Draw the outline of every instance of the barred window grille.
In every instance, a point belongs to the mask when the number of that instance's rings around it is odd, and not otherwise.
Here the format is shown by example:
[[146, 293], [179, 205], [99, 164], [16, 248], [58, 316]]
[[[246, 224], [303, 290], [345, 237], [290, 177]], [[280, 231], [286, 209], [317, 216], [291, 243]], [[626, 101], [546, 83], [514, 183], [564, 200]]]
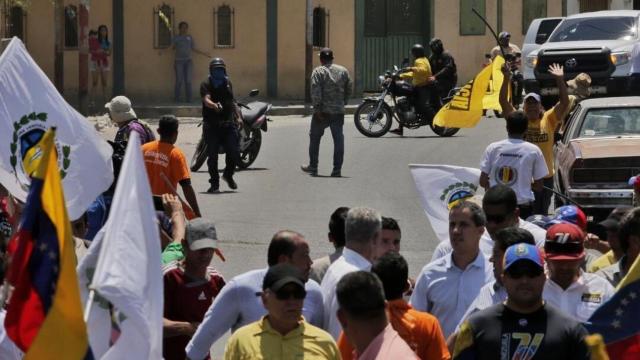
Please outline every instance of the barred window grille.
[[64, 47], [67, 49], [78, 49], [78, 11], [76, 6], [72, 5], [67, 5], [64, 10]]
[[153, 13], [154, 23], [154, 48], [161, 49], [170, 47], [172, 44], [172, 39], [174, 16], [174, 11], [172, 7], [166, 4], [164, 4], [154, 9]]
[[329, 12], [325, 8], [321, 7], [316, 7], [313, 11], [313, 46], [318, 48], [329, 47]]
[[214, 12], [214, 47], [219, 48], [230, 48], [234, 47], [234, 10], [228, 5], [220, 5]]

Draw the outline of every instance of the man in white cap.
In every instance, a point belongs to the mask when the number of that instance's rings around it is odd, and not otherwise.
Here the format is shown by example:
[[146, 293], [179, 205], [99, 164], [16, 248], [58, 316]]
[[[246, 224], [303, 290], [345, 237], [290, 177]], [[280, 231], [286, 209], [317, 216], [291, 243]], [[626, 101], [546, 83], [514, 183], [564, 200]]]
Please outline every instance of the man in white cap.
[[213, 255], [217, 248], [217, 239], [215, 225], [210, 221], [200, 217], [189, 222], [186, 227], [185, 237], [182, 241], [185, 256], [183, 260], [171, 262], [163, 268], [164, 278], [164, 312], [163, 329], [164, 333], [163, 348], [163, 355], [165, 359], [186, 359], [185, 347], [201, 322], [206, 311], [225, 284], [223, 277], [210, 265]]
[[130, 131], [134, 131], [139, 134], [141, 145], [156, 139], [153, 132], [148, 125], [143, 122], [139, 121], [135, 112], [132, 108], [131, 101], [125, 96], [115, 96], [109, 103], [105, 104], [105, 107], [108, 111], [109, 116], [113, 123], [119, 128], [114, 139], [115, 142], [128, 142]]

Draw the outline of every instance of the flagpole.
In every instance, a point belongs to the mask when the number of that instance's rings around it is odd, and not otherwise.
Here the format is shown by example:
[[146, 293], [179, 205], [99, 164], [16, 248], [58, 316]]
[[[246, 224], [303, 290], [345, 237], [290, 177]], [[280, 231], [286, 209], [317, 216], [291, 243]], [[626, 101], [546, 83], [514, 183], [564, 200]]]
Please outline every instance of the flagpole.
[[499, 41], [498, 37], [496, 33], [491, 26], [483, 16], [474, 8], [472, 8], [472, 12], [476, 14], [484, 23], [490, 31], [495, 39], [502, 55], [502, 57], [506, 59], [504, 51]]
[[88, 299], [85, 308], [84, 319], [85, 323], [88, 322], [89, 317], [92, 307], [93, 302], [95, 295], [95, 290], [91, 289], [89, 293]]

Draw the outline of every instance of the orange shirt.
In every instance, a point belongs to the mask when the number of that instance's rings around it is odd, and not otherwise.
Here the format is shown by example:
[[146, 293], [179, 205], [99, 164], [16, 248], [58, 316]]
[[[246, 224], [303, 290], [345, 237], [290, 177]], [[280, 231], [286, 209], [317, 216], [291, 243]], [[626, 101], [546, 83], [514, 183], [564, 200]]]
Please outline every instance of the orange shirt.
[[[394, 300], [388, 302], [388, 316], [392, 326], [416, 354], [421, 360], [450, 360], [451, 357], [447, 347], [445, 339], [437, 319], [431, 314], [414, 310], [407, 302], [402, 299]], [[353, 354], [354, 348], [347, 340], [342, 332], [337, 342], [343, 360], [354, 360]]]
[[[173, 145], [156, 140], [145, 144], [142, 147], [143, 155], [152, 193], [153, 195], [174, 194], [177, 192], [177, 186], [179, 182], [186, 179], [190, 179], [190, 173], [187, 165], [185, 156], [181, 150]], [[187, 207], [182, 205], [188, 220], [194, 216], [193, 212]]]

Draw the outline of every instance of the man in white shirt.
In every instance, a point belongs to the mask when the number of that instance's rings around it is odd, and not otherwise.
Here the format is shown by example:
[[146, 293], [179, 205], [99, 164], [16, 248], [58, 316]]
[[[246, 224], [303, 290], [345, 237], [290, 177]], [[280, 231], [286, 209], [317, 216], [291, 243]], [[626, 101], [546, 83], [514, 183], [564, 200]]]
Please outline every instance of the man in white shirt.
[[[262, 291], [263, 280], [268, 268], [253, 270], [235, 277], [224, 286], [207, 311], [202, 322], [199, 326], [186, 348], [187, 359], [196, 360], [203, 359], [208, 356], [211, 346], [229, 330], [234, 331], [243, 326], [256, 321], [267, 314], [259, 296]], [[322, 294], [318, 283], [308, 279], [311, 263], [308, 243], [302, 235], [294, 231], [286, 230], [275, 234], [270, 242], [268, 250], [268, 263], [270, 267], [280, 263], [289, 263], [300, 269], [307, 280], [305, 286], [307, 293], [304, 302], [302, 312], [306, 320], [315, 326], [321, 326], [323, 319], [323, 307]]]
[[453, 206], [449, 213], [449, 231], [450, 241], [453, 249], [452, 253], [426, 265], [422, 270], [418, 278], [409, 303], [417, 310], [429, 312], [439, 320], [445, 337], [451, 334], [469, 306], [477, 296], [483, 285], [493, 280], [492, 270], [486, 258], [479, 249], [479, 242], [484, 230], [484, 226], [486, 222], [482, 209], [475, 203], [464, 201]]
[[349, 210], [345, 224], [345, 247], [341, 257], [332, 264], [327, 271], [321, 285], [324, 302], [324, 317], [323, 328], [327, 331], [337, 340], [342, 329], [337, 318], [338, 303], [336, 296], [336, 285], [344, 275], [357, 271], [370, 271], [373, 259], [376, 254], [376, 248], [381, 232], [381, 216], [379, 212], [373, 209], [361, 207], [357, 207]]
[[548, 269], [548, 279], [544, 287], [543, 298], [550, 304], [558, 308], [570, 316], [581, 322], [586, 322], [596, 309], [613, 296], [615, 290], [608, 281], [598, 275], [582, 272], [581, 265], [585, 256], [584, 242], [585, 234], [578, 226], [568, 223], [554, 225], [547, 230], [547, 240], [545, 244], [545, 250]]
[[508, 186], [516, 192], [520, 218], [525, 219], [531, 215], [533, 211], [532, 204], [534, 200], [534, 194], [532, 190], [539, 191], [543, 190], [543, 180], [548, 174], [547, 166], [543, 155], [539, 147], [531, 143], [524, 141], [523, 137], [528, 127], [528, 121], [524, 113], [520, 111], [514, 111], [507, 116], [506, 123], [508, 138], [491, 144], [487, 147], [480, 163], [481, 174], [479, 182], [486, 192], [489, 188], [499, 184]]
[[[497, 185], [487, 190], [482, 199], [482, 206], [486, 219], [485, 232], [480, 240], [480, 249], [486, 258], [490, 258], [492, 254], [494, 243], [493, 238], [497, 231], [509, 227], [517, 227], [528, 231], [533, 235], [537, 247], [543, 248], [546, 238], [546, 230], [536, 225], [521, 219], [519, 213], [516, 194], [512, 189], [504, 185]], [[434, 261], [449, 254], [452, 250], [450, 241], [442, 241], [436, 248], [433, 253], [431, 261]]]

